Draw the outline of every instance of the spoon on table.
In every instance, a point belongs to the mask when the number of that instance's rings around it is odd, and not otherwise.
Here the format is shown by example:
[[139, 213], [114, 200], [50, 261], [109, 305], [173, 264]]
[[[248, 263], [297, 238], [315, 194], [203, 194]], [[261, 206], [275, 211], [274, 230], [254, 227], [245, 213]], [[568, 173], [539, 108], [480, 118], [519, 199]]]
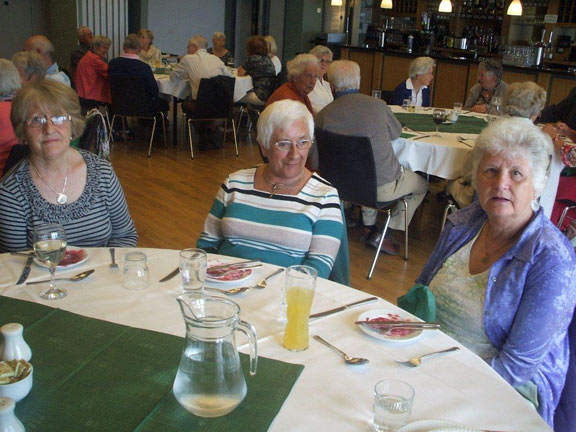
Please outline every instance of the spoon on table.
[[347, 364], [354, 365], [360, 365], [364, 364], [369, 363], [369, 360], [365, 358], [350, 357], [344, 352], [338, 348], [331, 344], [321, 337], [317, 335], [312, 336], [319, 342], [327, 346], [341, 355], [341, 356]]
[[453, 347], [448, 349], [437, 351], [429, 353], [409, 359], [408, 361], [399, 361], [395, 360], [395, 362], [401, 365], [409, 367], [418, 367], [421, 363], [423, 358], [430, 356], [454, 351], [457, 351], [461, 348], [457, 347]]
[[[70, 278], [57, 278], [53, 280], [58, 281], [70, 281], [74, 282], [82, 280], [86, 278], [90, 275], [96, 271], [92, 269], [80, 273]], [[38, 281], [27, 282], [26, 285], [31, 285], [50, 282], [50, 279], [46, 280]]]

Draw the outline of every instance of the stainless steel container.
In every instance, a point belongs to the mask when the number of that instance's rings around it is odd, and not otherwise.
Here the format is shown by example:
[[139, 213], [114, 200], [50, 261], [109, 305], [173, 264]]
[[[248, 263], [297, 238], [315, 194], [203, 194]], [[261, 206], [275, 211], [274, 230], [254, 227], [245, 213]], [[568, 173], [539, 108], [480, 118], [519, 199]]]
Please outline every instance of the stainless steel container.
[[469, 45], [469, 41], [468, 38], [462, 37], [459, 38], [457, 37], [454, 42], [454, 48], [462, 49], [463, 50], [467, 50]]

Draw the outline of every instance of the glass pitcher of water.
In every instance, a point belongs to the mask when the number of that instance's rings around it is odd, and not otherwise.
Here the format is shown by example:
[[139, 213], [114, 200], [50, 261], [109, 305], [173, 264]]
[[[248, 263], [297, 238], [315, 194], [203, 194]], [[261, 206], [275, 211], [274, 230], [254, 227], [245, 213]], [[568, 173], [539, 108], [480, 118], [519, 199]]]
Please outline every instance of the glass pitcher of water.
[[219, 417], [231, 412], [240, 404], [246, 395], [247, 388], [235, 342], [235, 330], [242, 331], [248, 338], [250, 349], [250, 374], [255, 375], [257, 364], [257, 341], [255, 329], [252, 325], [239, 319], [240, 307], [234, 302], [224, 298], [205, 296], [199, 293], [189, 293], [177, 297], [186, 325], [186, 340], [178, 370], [173, 387], [173, 392], [180, 405], [193, 414], [202, 417]]

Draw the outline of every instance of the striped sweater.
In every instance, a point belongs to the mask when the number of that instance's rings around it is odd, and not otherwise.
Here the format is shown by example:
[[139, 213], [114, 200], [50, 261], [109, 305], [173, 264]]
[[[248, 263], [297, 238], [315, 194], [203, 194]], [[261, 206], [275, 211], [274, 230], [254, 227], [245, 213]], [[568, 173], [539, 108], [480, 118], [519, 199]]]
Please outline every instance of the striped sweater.
[[319, 277], [328, 278], [339, 250], [343, 227], [338, 194], [335, 188], [315, 173], [297, 195], [275, 195], [271, 198], [269, 192], [261, 191], [254, 188], [255, 167], [235, 172], [229, 176], [218, 192], [210, 212], [205, 222], [204, 230], [197, 242], [197, 248], [215, 248], [220, 254], [250, 259], [257, 258], [269, 263], [284, 266], [303, 264], [317, 269]]
[[69, 245], [85, 247], [100, 247], [104, 246], [131, 247], [136, 246], [138, 238], [133, 222], [130, 216], [122, 189], [110, 163], [89, 152], [80, 150], [87, 166], [87, 176], [85, 188], [81, 195], [76, 201], [63, 205], [51, 204], [43, 198], [32, 181], [29, 160], [25, 159], [3, 178], [0, 184], [0, 252], [23, 250], [32, 248], [34, 226], [42, 223], [58, 223], [64, 226]]

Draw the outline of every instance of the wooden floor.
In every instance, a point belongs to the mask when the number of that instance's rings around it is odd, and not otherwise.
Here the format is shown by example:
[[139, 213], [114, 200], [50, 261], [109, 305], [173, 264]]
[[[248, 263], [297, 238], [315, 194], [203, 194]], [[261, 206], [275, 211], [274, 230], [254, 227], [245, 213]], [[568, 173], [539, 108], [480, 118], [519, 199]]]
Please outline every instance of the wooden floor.
[[[194, 247], [217, 190], [224, 178], [233, 171], [255, 165], [261, 162], [256, 142], [244, 134], [240, 139], [240, 157], [235, 157], [233, 144], [229, 140], [223, 150], [195, 151], [195, 159], [191, 160], [188, 148], [175, 149], [171, 146], [164, 148], [156, 142], [150, 159], [146, 157], [146, 145], [144, 136], [134, 141], [113, 143], [111, 158], [115, 170], [122, 184], [139, 236], [139, 247], [179, 249]], [[402, 257], [381, 254], [371, 281], [365, 279], [375, 250], [357, 241], [361, 228], [348, 229], [351, 272], [351, 287], [376, 295], [393, 302], [411, 286], [428, 258], [439, 235], [444, 203], [437, 202], [434, 192], [429, 194], [421, 207], [417, 212], [410, 226], [409, 260], [405, 261]], [[431, 189], [438, 191], [443, 188], [438, 184], [431, 184]], [[397, 232], [399, 241], [402, 245], [403, 233]]]

